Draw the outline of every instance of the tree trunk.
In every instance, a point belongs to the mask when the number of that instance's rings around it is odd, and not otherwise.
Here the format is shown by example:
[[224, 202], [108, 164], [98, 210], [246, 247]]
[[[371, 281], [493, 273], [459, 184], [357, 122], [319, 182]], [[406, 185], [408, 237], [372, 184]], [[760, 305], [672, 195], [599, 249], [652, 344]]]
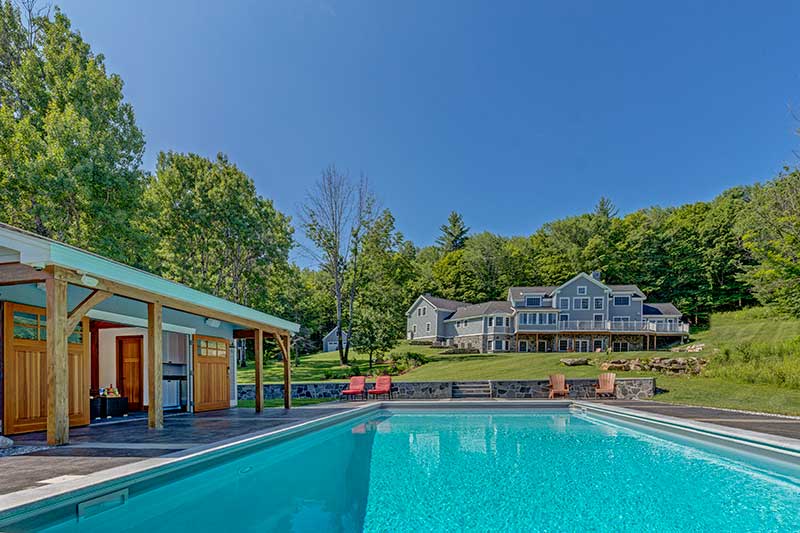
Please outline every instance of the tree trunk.
[[336, 310], [337, 314], [337, 324], [336, 322], [337, 334], [338, 348], [340, 359], [340, 365], [347, 365], [348, 361], [348, 354], [343, 350], [342, 333], [342, 300], [341, 279], [336, 279], [335, 284]]
[[349, 357], [350, 339], [352, 338], [353, 322], [353, 314], [354, 300], [356, 293], [356, 286], [358, 279], [358, 242], [356, 242], [353, 251], [353, 273], [351, 285], [349, 293], [348, 320], [348, 329], [345, 350], [345, 359], [347, 360]]

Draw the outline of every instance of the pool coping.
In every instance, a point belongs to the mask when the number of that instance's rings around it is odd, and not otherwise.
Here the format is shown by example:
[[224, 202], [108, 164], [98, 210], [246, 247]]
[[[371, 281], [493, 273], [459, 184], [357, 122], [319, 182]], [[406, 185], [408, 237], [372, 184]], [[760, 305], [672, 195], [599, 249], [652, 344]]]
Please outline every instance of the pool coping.
[[531, 400], [477, 399], [473, 400], [402, 400], [378, 401], [352, 407], [346, 410], [277, 429], [262, 430], [190, 448], [162, 456], [102, 470], [60, 483], [26, 489], [0, 496], [0, 528], [34, 518], [53, 509], [75, 505], [174, 472], [217, 460], [236, 452], [242, 453], [251, 448], [273, 444], [382, 409], [495, 409], [543, 408], [593, 413], [678, 433], [703, 440], [721, 441], [726, 445], [800, 465], [800, 440], [642, 411], [583, 400]]

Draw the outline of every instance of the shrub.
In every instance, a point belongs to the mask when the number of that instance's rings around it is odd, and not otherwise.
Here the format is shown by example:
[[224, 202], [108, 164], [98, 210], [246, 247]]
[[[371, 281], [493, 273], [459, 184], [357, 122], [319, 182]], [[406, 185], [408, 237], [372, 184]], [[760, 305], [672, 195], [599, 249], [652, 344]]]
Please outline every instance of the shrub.
[[477, 349], [471, 348], [451, 348], [441, 351], [442, 354], [476, 354], [481, 353]]
[[424, 346], [429, 346], [433, 344], [433, 342], [432, 341], [418, 340], [409, 340], [408, 343], [409, 345]]
[[718, 377], [746, 383], [761, 384], [771, 384], [792, 389], [800, 390], [800, 338], [785, 342], [773, 344], [765, 343], [742, 343], [732, 348], [726, 348], [716, 356], [712, 358], [704, 374], [711, 377]]

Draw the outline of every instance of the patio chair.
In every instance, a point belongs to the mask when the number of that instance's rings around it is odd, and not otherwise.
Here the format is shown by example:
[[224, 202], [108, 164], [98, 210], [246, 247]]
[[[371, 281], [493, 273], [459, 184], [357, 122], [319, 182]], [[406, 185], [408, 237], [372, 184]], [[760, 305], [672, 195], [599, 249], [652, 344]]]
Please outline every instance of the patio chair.
[[391, 400], [391, 393], [392, 383], [391, 376], [378, 376], [376, 380], [375, 387], [367, 391], [368, 395], [385, 395]]
[[549, 378], [550, 383], [549, 386], [550, 390], [549, 395], [549, 399], [553, 399], [558, 396], [568, 397], [569, 393], [570, 387], [566, 382], [565, 375], [562, 374], [549, 375]]
[[366, 378], [363, 376], [354, 376], [350, 378], [349, 387], [340, 393], [350, 398], [357, 396], [364, 398], [365, 396], [365, 390]]
[[604, 373], [599, 375], [598, 382], [595, 386], [595, 392], [597, 397], [606, 395], [615, 396], [615, 383], [616, 375], [613, 373]]

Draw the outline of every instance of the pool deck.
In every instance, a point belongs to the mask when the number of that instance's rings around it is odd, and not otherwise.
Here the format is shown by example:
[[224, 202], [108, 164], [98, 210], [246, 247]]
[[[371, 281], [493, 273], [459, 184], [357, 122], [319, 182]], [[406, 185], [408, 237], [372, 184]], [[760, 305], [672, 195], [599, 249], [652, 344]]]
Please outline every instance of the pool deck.
[[[93, 425], [70, 430], [70, 445], [45, 449], [24, 455], [0, 457], [0, 494], [8, 494], [31, 488], [42, 487], [76, 479], [100, 471], [149, 459], [185, 454], [213, 444], [232, 440], [256, 433], [276, 430], [343, 412], [365, 405], [365, 402], [335, 402], [319, 405], [294, 408], [288, 411], [281, 408], [266, 409], [259, 415], [251, 409], [233, 409], [188, 415], [178, 415], [166, 417], [164, 430], [148, 430], [146, 418], [118, 423]], [[800, 417], [785, 417], [701, 407], [683, 406], [650, 401], [633, 401], [611, 400], [596, 403], [621, 407], [642, 412], [719, 425], [734, 429], [758, 432], [774, 436], [800, 440]], [[13, 437], [16, 446], [44, 446], [45, 433], [32, 433]], [[461, 403], [457, 400], [443, 400], [442, 405]], [[497, 404], [507, 403], [498, 399]]]
[[[49, 448], [24, 455], [0, 457], [0, 495], [80, 477], [95, 472], [152, 458], [189, 451], [199, 447], [254, 433], [275, 430], [348, 410], [363, 404], [359, 402], [338, 403], [294, 408], [288, 411], [281, 408], [269, 408], [259, 415], [252, 409], [233, 409], [188, 415], [184, 414], [165, 417], [164, 430], [148, 430], [146, 418], [116, 423], [93, 425], [70, 429], [70, 445]], [[15, 446], [45, 446], [46, 433], [38, 432], [13, 436]]]

